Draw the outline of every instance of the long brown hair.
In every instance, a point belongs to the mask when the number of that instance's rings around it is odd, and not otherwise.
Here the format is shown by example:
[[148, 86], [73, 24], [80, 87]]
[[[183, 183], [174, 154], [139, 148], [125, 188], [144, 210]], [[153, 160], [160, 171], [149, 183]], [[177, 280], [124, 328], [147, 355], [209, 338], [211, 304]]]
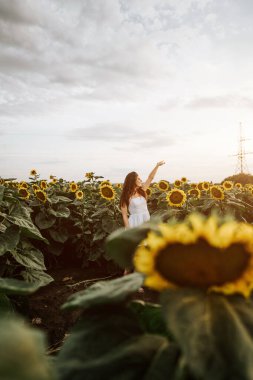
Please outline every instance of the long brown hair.
[[[120, 207], [129, 206], [129, 201], [131, 196], [133, 195], [136, 184], [136, 180], [138, 176], [138, 175], [135, 171], [128, 173], [126, 177], [124, 182], [122, 191], [120, 199]], [[145, 190], [141, 187], [138, 187], [136, 191], [146, 199], [147, 197]]]

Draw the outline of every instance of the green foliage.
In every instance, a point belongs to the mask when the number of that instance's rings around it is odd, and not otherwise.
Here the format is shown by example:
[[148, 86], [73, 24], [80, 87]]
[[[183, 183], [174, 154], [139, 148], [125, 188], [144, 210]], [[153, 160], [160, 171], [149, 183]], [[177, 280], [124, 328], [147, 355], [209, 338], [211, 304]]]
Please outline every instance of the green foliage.
[[226, 297], [222, 295], [214, 294], [208, 294], [204, 291], [189, 289], [179, 289], [177, 290], [168, 290], [162, 293], [161, 298], [161, 302], [167, 327], [180, 347], [184, 356], [185, 362], [193, 374], [198, 378], [209, 380], [214, 379], [252, 379], [253, 375], [253, 364], [252, 360], [253, 354], [253, 305], [251, 301], [247, 301], [241, 296], [234, 296]]
[[57, 359], [57, 366], [60, 379], [65, 380], [72, 378], [79, 379], [135, 379], [151, 379], [155, 378], [160, 379], [169, 378], [176, 370], [180, 352], [177, 346], [167, 338], [165, 325], [161, 318], [160, 306], [156, 305], [131, 303], [129, 295], [134, 294], [142, 284], [143, 280], [141, 274], [135, 273], [115, 280], [99, 282], [86, 290], [71, 297], [63, 307], [70, 309], [78, 307], [84, 310], [82, 317], [78, 324], [73, 330], [64, 345]]
[[98, 282], [87, 289], [83, 291], [76, 293], [68, 299], [68, 300], [62, 307], [62, 309], [77, 309], [75, 308], [87, 309], [95, 305], [111, 304], [118, 303], [125, 301], [127, 297], [138, 290], [142, 286], [143, 282], [143, 276], [138, 273], [134, 273], [111, 281], [104, 281]]
[[[26, 271], [33, 272], [34, 271], [38, 272], [42, 275], [37, 277], [36, 282], [45, 285], [54, 280], [47, 274], [47, 280], [45, 280], [44, 272], [46, 268], [44, 264], [44, 257], [41, 251], [35, 247], [34, 242], [39, 241], [45, 244], [48, 243], [47, 239], [42, 236], [39, 230], [32, 221], [31, 215], [32, 209], [25, 203], [16, 196], [16, 190], [0, 186], [0, 265], [0, 276], [13, 277], [22, 277], [27, 280]], [[33, 281], [32, 276], [28, 280]]]

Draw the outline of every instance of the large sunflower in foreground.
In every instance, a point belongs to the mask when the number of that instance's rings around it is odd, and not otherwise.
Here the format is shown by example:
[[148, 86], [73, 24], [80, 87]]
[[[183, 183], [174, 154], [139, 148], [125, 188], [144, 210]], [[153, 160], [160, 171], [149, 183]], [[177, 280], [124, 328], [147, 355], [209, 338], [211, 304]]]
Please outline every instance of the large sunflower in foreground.
[[104, 184], [103, 186], [100, 186], [100, 193], [103, 198], [110, 201], [114, 199], [115, 197], [115, 191], [112, 186]]
[[167, 201], [170, 206], [179, 207], [180, 207], [185, 203], [186, 199], [186, 195], [184, 191], [179, 189], [173, 189], [167, 194], [166, 199]]
[[214, 185], [210, 187], [210, 194], [213, 199], [222, 200], [224, 199], [224, 191], [222, 187], [220, 186], [219, 186]]
[[253, 285], [253, 226], [246, 223], [232, 221], [221, 223], [216, 217], [212, 216], [206, 219], [198, 215], [193, 214], [184, 222], [172, 225], [164, 224], [158, 224], [158, 232], [151, 231], [138, 247], [134, 256], [134, 264], [136, 270], [146, 275], [144, 285], [160, 291], [167, 288], [180, 287], [202, 288], [208, 291], [214, 291], [226, 294], [240, 293], [246, 297], [250, 295]]
[[158, 182], [157, 187], [159, 190], [163, 191], [167, 191], [169, 189], [169, 185], [167, 181], [163, 180], [162, 180]]

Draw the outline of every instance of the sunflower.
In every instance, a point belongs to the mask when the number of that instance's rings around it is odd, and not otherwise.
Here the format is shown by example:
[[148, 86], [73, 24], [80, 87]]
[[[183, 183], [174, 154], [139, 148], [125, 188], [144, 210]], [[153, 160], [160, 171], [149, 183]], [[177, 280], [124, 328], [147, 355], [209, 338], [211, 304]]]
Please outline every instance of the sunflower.
[[41, 201], [44, 203], [47, 201], [47, 195], [45, 191], [41, 190], [36, 190], [35, 193], [36, 197]]
[[100, 185], [101, 186], [107, 185], [111, 186], [111, 184], [109, 180], [105, 180], [101, 182]]
[[24, 188], [28, 189], [28, 184], [24, 181], [23, 181], [19, 183], [19, 188]]
[[85, 177], [89, 179], [92, 179], [94, 175], [94, 172], [87, 172], [86, 174], [85, 172]]
[[50, 175], [49, 179], [50, 178], [52, 180], [56, 177], [54, 175]]
[[48, 184], [47, 186], [47, 181], [46, 180], [42, 180], [41, 182], [40, 180], [40, 185], [41, 189], [45, 190], [46, 188], [47, 190]]
[[167, 191], [169, 189], [169, 185], [167, 181], [163, 180], [162, 180], [158, 182], [157, 187], [159, 189], [163, 191]]
[[58, 182], [57, 178], [53, 178], [51, 182], [53, 184], [57, 183]]
[[197, 188], [197, 184], [195, 183], [191, 183], [190, 186], [192, 189], [196, 189]]
[[205, 182], [202, 183], [202, 189], [207, 191], [208, 189], [209, 191], [210, 185], [209, 183], [205, 181]]
[[75, 182], [71, 182], [69, 185], [69, 188], [70, 192], [76, 192], [78, 188], [78, 186]]
[[246, 223], [234, 221], [220, 222], [214, 215], [206, 219], [196, 214], [191, 214], [184, 222], [171, 225], [160, 223], [157, 227], [157, 232], [150, 231], [145, 239], [139, 244], [134, 256], [134, 265], [136, 270], [146, 275], [145, 285], [160, 291], [167, 288], [180, 287], [187, 287], [198, 288], [228, 294], [240, 293], [246, 297], [250, 295], [253, 285], [253, 226]]
[[200, 191], [203, 190], [203, 182], [199, 182], [197, 185], [197, 187]]
[[115, 186], [117, 188], [122, 189], [122, 187], [123, 187], [121, 183], [116, 183]]
[[37, 175], [37, 171], [34, 169], [33, 168], [30, 172], [30, 176], [36, 176]]
[[76, 199], [78, 200], [82, 200], [84, 196], [84, 193], [80, 190], [78, 190], [75, 194]]
[[20, 198], [25, 199], [29, 199], [30, 195], [29, 191], [26, 189], [28, 188], [20, 187], [18, 191], [18, 194]]
[[231, 190], [233, 187], [233, 182], [231, 181], [224, 181], [222, 185], [222, 186], [224, 189], [225, 190]]
[[106, 185], [100, 186], [100, 193], [103, 198], [107, 200], [111, 200], [110, 201], [114, 199], [115, 197], [115, 191], [112, 186], [108, 185], [104, 184]]
[[214, 185], [210, 187], [210, 193], [212, 198], [219, 200], [223, 200], [224, 198], [224, 191], [222, 187], [220, 186], [218, 186]]
[[198, 198], [199, 199], [201, 195], [201, 191], [199, 189], [195, 188], [195, 189], [193, 188], [189, 190], [188, 193], [189, 196]]
[[239, 189], [242, 189], [242, 184], [241, 183], [237, 183], [233, 186]]
[[3, 178], [0, 178], [0, 185], [3, 185], [5, 181], [4, 180]]
[[186, 195], [184, 191], [179, 189], [173, 189], [167, 194], [166, 199], [167, 201], [170, 206], [180, 207], [185, 203], [186, 199]]
[[179, 187], [182, 185], [182, 181], [180, 180], [175, 180], [174, 185], [174, 186], [178, 188]]
[[186, 183], [187, 182], [187, 178], [186, 177], [182, 177], [181, 180], [181, 182]]
[[40, 188], [37, 184], [33, 184], [32, 187], [34, 192], [38, 190], [40, 190]]
[[151, 196], [152, 192], [152, 188], [150, 187], [149, 186], [146, 190], [146, 193], [148, 197]]

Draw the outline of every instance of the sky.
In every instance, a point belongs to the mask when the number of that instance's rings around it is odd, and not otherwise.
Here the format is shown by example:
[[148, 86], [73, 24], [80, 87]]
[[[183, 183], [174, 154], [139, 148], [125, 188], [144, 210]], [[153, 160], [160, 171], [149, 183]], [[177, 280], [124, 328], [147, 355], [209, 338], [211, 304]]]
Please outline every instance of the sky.
[[[236, 173], [240, 122], [245, 136], [244, 144], [246, 152], [253, 152], [253, 4], [251, 0], [37, 0], [0, 0], [0, 177], [27, 180], [31, 169], [36, 169], [42, 178], [47, 178], [51, 175], [68, 180], [83, 180], [86, 172], [92, 171], [114, 182], [122, 182], [129, 171], [136, 171], [144, 181], [159, 160], [164, 160], [166, 164], [158, 168], [155, 180], [165, 179], [172, 181], [185, 176], [193, 182], [207, 180], [218, 182]], [[246, 159], [248, 171], [253, 173], [253, 154], [247, 154]]]

